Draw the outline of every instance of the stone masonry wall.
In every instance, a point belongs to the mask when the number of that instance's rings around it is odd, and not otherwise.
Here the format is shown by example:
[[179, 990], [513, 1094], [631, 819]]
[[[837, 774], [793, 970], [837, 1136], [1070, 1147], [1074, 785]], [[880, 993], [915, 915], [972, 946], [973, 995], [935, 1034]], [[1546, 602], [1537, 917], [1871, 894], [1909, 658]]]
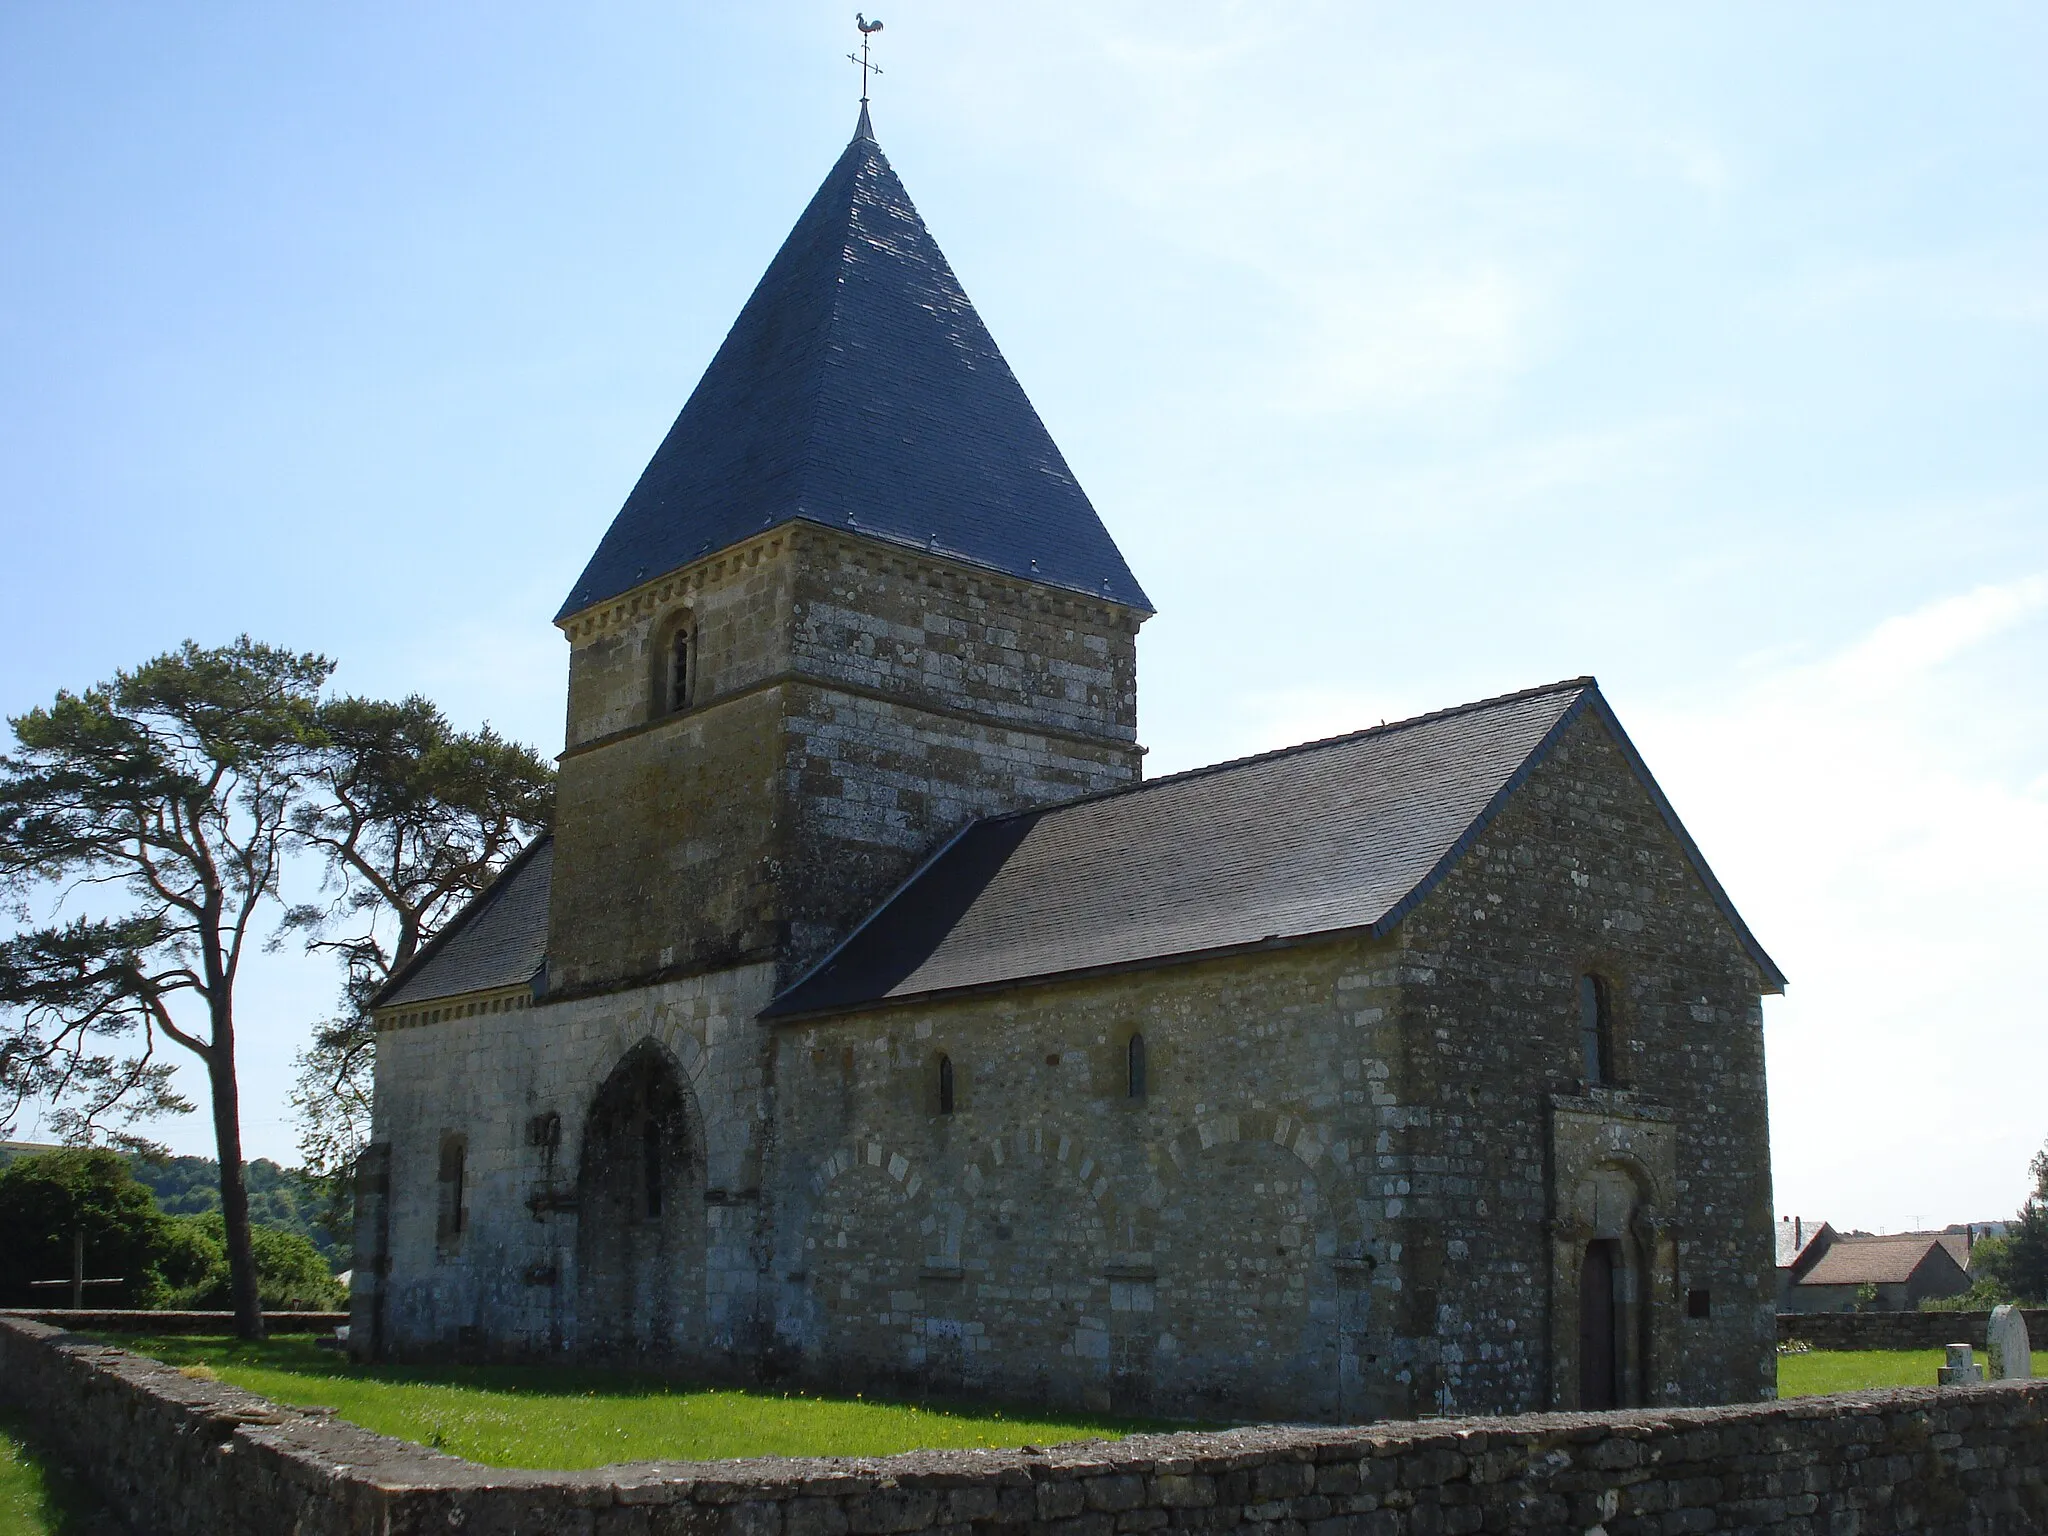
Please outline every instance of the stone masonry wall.
[[22, 1409], [93, 1474], [98, 1487], [139, 1530], [171, 1536], [417, 1536], [460, 1529], [467, 1536], [889, 1536], [926, 1531], [955, 1536], [1112, 1536], [1124, 1532], [1236, 1532], [1291, 1536], [1428, 1536], [1513, 1531], [1538, 1536], [1661, 1536], [1665, 1533], [2002, 1536], [2048, 1531], [2048, 1382], [1912, 1390], [1722, 1408], [1433, 1421], [1348, 1429], [1263, 1428], [1002, 1451], [920, 1453], [888, 1458], [644, 1463], [569, 1473], [488, 1469], [386, 1438], [29, 1323], [0, 1318], [0, 1401]]
[[1132, 743], [1136, 740], [1136, 638], [1141, 616], [1117, 605], [940, 561], [863, 539], [803, 527], [792, 532], [795, 560], [792, 656], [805, 675], [875, 691], [940, 710], [968, 710], [989, 719]]
[[[1768, 1396], [1772, 1386], [1774, 1256], [1759, 976], [1598, 717], [1577, 722], [1428, 901], [1402, 924], [1404, 1032], [1381, 1053], [1400, 1063], [1392, 1084], [1407, 1118], [1388, 1124], [1376, 1168], [1389, 1197], [1387, 1242], [1399, 1245], [1415, 1287], [1399, 1328], [1419, 1376], [1437, 1375], [1450, 1409], [1570, 1407], [1578, 1403], [1576, 1291], [1585, 1243], [1598, 1233], [1579, 1197], [1612, 1175], [1633, 1188], [1634, 1211], [1615, 1229], [1633, 1255], [1628, 1280], [1647, 1340], [1630, 1401], [1703, 1403]], [[1615, 1089], [1585, 1089], [1576, 983], [1588, 971], [1604, 977], [1612, 1004]], [[1670, 1124], [1676, 1143], [1659, 1147], [1646, 1115]]]
[[[1122, 608], [852, 538], [801, 527], [776, 531], [653, 582], [564, 625], [571, 643], [567, 746], [560, 780], [549, 944], [551, 988], [580, 994], [777, 957], [787, 981], [811, 964], [928, 855], [972, 818], [1130, 783], [1140, 773], [1135, 734], [1135, 615]], [[660, 674], [679, 623], [696, 635], [691, 707], [665, 715]]]
[[[1965, 1341], [1978, 1349], [1985, 1348], [1990, 1312], [1891, 1312], [1875, 1311], [1866, 1313], [1777, 1314], [1778, 1337], [1784, 1341], [1798, 1340], [1820, 1350], [1927, 1350]], [[2048, 1308], [2027, 1308], [2021, 1313], [2036, 1349], [2048, 1348]]]
[[[627, 992], [380, 1033], [373, 1142], [389, 1150], [388, 1269], [383, 1336], [402, 1354], [458, 1347], [526, 1355], [578, 1349], [591, 1339], [590, 1306], [610, 1306], [607, 1277], [579, 1272], [578, 1206], [586, 1124], [599, 1086], [635, 1046], [650, 1041], [671, 1064], [689, 1102], [691, 1166], [670, 1199], [676, 1218], [702, 1224], [703, 1271], [678, 1279], [693, 1301], [661, 1353], [712, 1364], [754, 1347], [762, 1158], [766, 1134], [765, 1033], [754, 1017], [768, 1000], [773, 973], [760, 965]], [[438, 1156], [445, 1137], [465, 1138], [465, 1230], [453, 1245], [442, 1239]], [[552, 1145], [537, 1134], [552, 1118]]]
[[[1436, 892], [1387, 940], [1348, 938], [1119, 975], [1041, 984], [782, 1026], [775, 1061], [778, 1134], [772, 1179], [778, 1337], [819, 1380], [872, 1379], [1081, 1407], [1337, 1421], [1438, 1410], [1513, 1411], [1577, 1404], [1578, 1262], [1602, 1219], [1639, 1254], [1629, 1275], [1631, 1401], [1704, 1403], [1767, 1396], [1772, 1388], [1770, 1200], [1756, 976], [1603, 726], [1587, 718], [1539, 769]], [[1622, 1085], [1583, 1084], [1576, 978], [1591, 968], [1613, 980]], [[1131, 1034], [1144, 1034], [1151, 1076], [1142, 1101], [1124, 1092]], [[1625, 1195], [1607, 1218], [1580, 1196], [1619, 1180]], [[939, 1056], [955, 1075], [954, 1113], [938, 1112]]]
[[[1360, 1181], [1389, 1067], [1353, 1022], [1361, 1012], [1392, 1012], [1392, 988], [1367, 981], [1393, 948], [1350, 941], [786, 1026], [776, 1032], [775, 1268], [785, 1290], [776, 1330], [819, 1380], [886, 1380], [1011, 1400], [1202, 1417], [1362, 1418], [1388, 1409], [1374, 1366], [1374, 1266], [1381, 1204]], [[1128, 1096], [1125, 1065], [1133, 1032], [1146, 1040], [1147, 1094]], [[955, 1111], [938, 1113], [936, 1063], [943, 1052], [954, 1066]]]

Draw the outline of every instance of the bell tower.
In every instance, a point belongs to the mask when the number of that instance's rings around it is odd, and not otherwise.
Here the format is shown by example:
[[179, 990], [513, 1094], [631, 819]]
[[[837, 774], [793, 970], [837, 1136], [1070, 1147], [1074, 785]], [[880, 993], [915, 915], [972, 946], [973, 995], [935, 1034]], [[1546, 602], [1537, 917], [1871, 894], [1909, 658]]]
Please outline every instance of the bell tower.
[[864, 105], [856, 133], [784, 243], [556, 617], [571, 646], [566, 750], [562, 759], [548, 946], [551, 993], [601, 992], [729, 966], [773, 962], [784, 984], [817, 959], [949, 837], [979, 816], [1119, 786], [1137, 780], [1135, 636], [1151, 607], [883, 156]]

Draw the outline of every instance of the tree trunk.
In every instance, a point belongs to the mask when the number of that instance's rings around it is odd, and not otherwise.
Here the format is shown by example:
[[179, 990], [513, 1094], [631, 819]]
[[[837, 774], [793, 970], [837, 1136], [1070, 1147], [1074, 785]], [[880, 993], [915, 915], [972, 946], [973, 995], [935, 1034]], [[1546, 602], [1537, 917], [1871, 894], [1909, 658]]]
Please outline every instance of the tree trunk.
[[265, 1336], [257, 1273], [253, 1254], [239, 1120], [239, 1096], [235, 1070], [233, 1028], [230, 1021], [216, 1015], [208, 1066], [220, 1178], [220, 1187], [235, 1333], [240, 1339], [259, 1340]]

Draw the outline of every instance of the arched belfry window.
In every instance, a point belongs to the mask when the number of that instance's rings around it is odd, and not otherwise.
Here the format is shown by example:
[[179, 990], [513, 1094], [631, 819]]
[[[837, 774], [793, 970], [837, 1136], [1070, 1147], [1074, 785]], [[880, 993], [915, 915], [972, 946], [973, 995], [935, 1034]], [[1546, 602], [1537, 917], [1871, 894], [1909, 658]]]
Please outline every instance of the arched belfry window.
[[668, 649], [666, 687], [668, 711], [674, 713], [688, 708], [691, 702], [693, 647], [693, 636], [688, 621], [678, 623], [671, 636]]
[[1146, 1047], [1143, 1034], [1134, 1032], [1127, 1043], [1127, 1097], [1134, 1100], [1144, 1099], [1148, 1093]]
[[1589, 1086], [1610, 1085], [1614, 1082], [1612, 1021], [1609, 988], [1604, 978], [1588, 973], [1580, 976], [1578, 986], [1583, 1081]]
[[949, 1056], [941, 1053], [937, 1061], [938, 1111], [941, 1115], [952, 1115], [955, 1105], [955, 1085], [954, 1068]]

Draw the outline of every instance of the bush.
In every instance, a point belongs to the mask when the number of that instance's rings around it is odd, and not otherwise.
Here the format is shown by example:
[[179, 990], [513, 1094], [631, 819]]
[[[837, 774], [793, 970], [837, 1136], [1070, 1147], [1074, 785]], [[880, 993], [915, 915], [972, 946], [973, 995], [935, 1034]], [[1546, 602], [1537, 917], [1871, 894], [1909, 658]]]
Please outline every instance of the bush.
[[29, 1285], [31, 1281], [70, 1279], [73, 1271], [73, 1233], [83, 1231], [87, 1279], [119, 1277], [120, 1284], [87, 1287], [86, 1303], [106, 1307], [150, 1307], [160, 1305], [171, 1288], [163, 1267], [170, 1235], [149, 1190], [135, 1180], [123, 1156], [103, 1149], [65, 1149], [16, 1158], [0, 1169], [0, 1305], [43, 1308], [70, 1305], [69, 1288]]
[[[347, 1305], [347, 1294], [313, 1243], [302, 1234], [264, 1226], [252, 1226], [252, 1247], [258, 1273], [260, 1303], [268, 1311], [338, 1311]], [[231, 1308], [223, 1216], [218, 1211], [164, 1219], [183, 1257], [179, 1283], [170, 1292], [169, 1305], [182, 1309], [211, 1310]]]

